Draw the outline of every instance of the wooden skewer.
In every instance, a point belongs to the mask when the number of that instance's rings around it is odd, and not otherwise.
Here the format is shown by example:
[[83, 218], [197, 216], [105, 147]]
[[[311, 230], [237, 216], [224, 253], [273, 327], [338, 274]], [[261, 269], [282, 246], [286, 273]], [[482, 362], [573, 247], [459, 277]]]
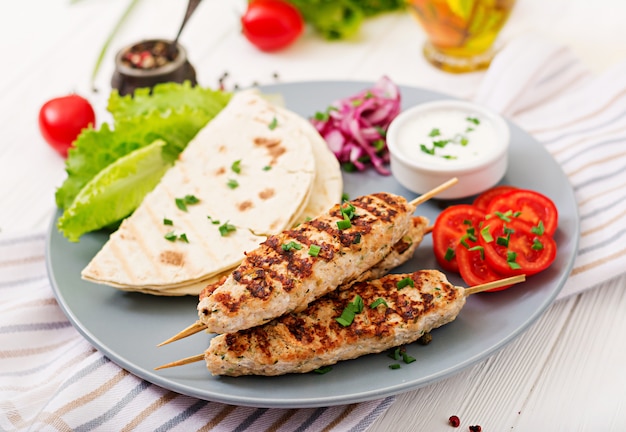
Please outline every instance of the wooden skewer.
[[466, 297], [473, 294], [501, 287], [518, 283], [525, 281], [525, 275], [521, 275], [513, 276], [511, 277], [494, 281], [466, 288], [465, 291], [465, 295]]
[[195, 323], [189, 326], [177, 334], [166, 340], [162, 342], [157, 345], [159, 347], [195, 334], [205, 329], [205, 325], [200, 322], [201, 321], [196, 321]]
[[185, 358], [169, 363], [159, 366], [154, 368], [154, 370], [158, 370], [167, 368], [180, 366], [200, 361], [204, 360], [204, 353], [203, 353], [201, 354], [200, 354]]
[[[525, 281], [525, 275], [518, 275], [515, 276], [495, 281], [466, 288], [464, 292], [466, 297], [470, 295], [496, 288], [497, 288], [518, 283]], [[154, 369], [157, 370], [180, 366], [204, 360], [205, 356], [204, 353], [202, 353], [159, 366]]]
[[454, 185], [458, 182], [458, 178], [454, 177], [431, 190], [421, 195], [408, 203], [415, 207], [427, 201], [450, 187]]

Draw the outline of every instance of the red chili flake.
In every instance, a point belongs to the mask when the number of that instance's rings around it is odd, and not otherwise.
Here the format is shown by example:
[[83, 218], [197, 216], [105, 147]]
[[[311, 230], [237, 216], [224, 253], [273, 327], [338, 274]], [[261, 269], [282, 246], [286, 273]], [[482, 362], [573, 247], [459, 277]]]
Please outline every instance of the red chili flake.
[[459, 427], [460, 423], [460, 420], [458, 416], [454, 415], [449, 417], [449, 424], [453, 427]]
[[472, 432], [480, 432], [482, 431], [482, 427], [479, 425], [475, 425], [473, 426], [469, 426], [469, 430]]

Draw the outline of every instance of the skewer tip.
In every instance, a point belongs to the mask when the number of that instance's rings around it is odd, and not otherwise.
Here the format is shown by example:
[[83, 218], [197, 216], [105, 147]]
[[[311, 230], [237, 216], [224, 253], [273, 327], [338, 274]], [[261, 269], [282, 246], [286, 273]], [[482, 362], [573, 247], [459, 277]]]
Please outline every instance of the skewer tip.
[[204, 354], [200, 354], [196, 355], [185, 358], [169, 363], [159, 366], [155, 367], [154, 370], [159, 370], [167, 368], [175, 367], [197, 362], [204, 360], [205, 356]]
[[160, 347], [170, 343], [184, 338], [199, 332], [205, 329], [205, 326], [201, 322], [197, 321], [195, 323], [189, 326], [177, 334], [166, 340], [158, 344], [157, 347]]
[[526, 275], [522, 274], [490, 282], [465, 288], [465, 295], [466, 297], [470, 295], [489, 290], [519, 283], [526, 281]]

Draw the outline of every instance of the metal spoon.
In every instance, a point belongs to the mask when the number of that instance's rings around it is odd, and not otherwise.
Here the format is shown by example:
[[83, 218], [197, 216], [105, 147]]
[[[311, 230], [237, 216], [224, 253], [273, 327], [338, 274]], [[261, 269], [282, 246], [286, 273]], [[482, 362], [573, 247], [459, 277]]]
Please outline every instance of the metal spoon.
[[177, 46], [179, 38], [187, 22], [192, 15], [195, 11], [201, 0], [189, 0], [188, 3], [186, 12], [180, 27], [176, 36], [171, 45], [172, 54], [176, 55], [178, 51]]

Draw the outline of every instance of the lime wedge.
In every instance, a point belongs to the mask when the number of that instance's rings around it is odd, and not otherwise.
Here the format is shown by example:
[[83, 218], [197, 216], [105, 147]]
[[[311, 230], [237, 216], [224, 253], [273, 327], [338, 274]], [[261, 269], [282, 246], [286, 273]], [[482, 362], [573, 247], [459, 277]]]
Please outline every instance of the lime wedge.
[[120, 158], [102, 170], [82, 188], [70, 206], [64, 212], [57, 222], [57, 227], [71, 242], [77, 242], [83, 234], [109, 226], [127, 216], [137, 208], [147, 193], [151, 191], [158, 183], [163, 175], [171, 165], [162, 156], [162, 150], [166, 143], [161, 140], [157, 140], [147, 146], [137, 149]]

